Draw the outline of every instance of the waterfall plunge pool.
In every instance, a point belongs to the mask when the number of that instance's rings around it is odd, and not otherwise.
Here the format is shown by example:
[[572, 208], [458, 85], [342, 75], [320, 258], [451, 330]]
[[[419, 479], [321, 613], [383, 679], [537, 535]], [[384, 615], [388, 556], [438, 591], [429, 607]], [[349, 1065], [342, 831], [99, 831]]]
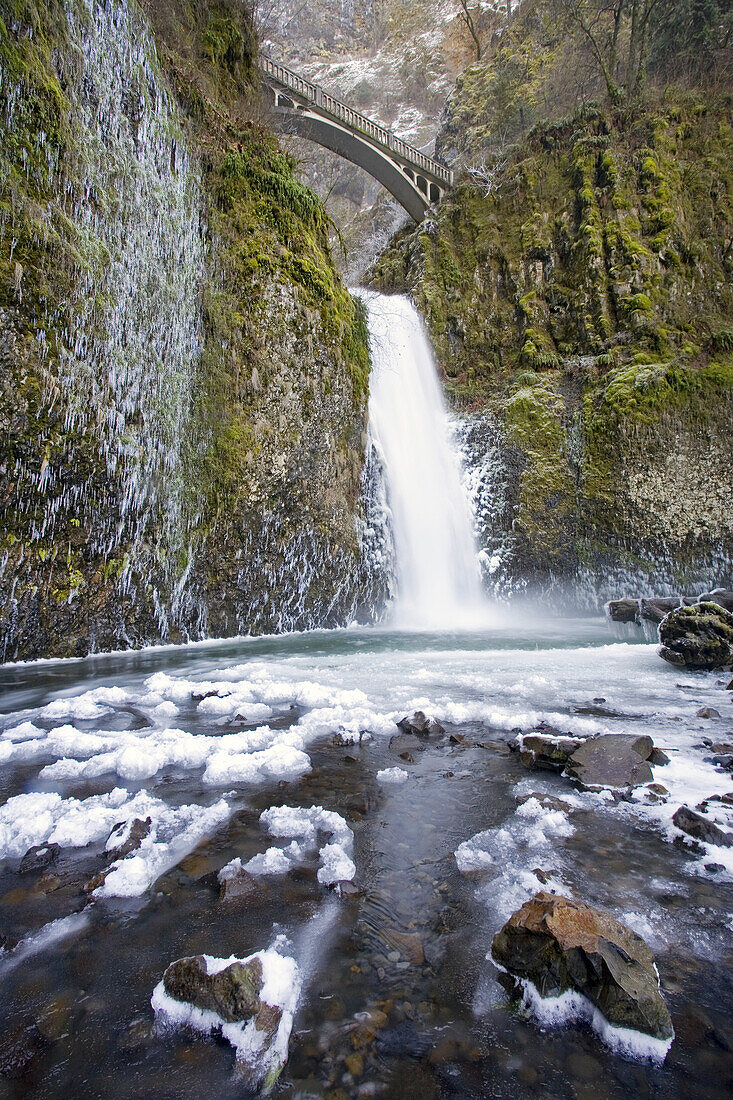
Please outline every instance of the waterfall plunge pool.
[[[674, 808], [731, 788], [730, 776], [711, 764], [702, 737], [722, 738], [733, 722], [733, 707], [718, 675], [681, 672], [662, 663], [651, 644], [614, 641], [601, 619], [518, 624], [480, 633], [356, 629], [251, 639], [7, 667], [0, 670], [2, 775], [0, 900], [6, 949], [0, 960], [5, 1044], [2, 1054], [24, 1095], [59, 1096], [83, 1086], [93, 1095], [243, 1095], [230, 1046], [183, 1033], [157, 1034], [149, 1000], [168, 963], [183, 955], [246, 956], [284, 935], [306, 974], [286, 1066], [276, 1090], [295, 1095], [465, 1096], [698, 1095], [725, 1096], [731, 1044], [731, 870], [711, 872], [723, 849], [697, 857], [672, 845]], [[549, 1028], [510, 1004], [487, 955], [494, 931], [540, 885], [537, 869], [566, 891], [609, 910], [642, 933], [655, 953], [677, 1035], [663, 1066], [622, 1058], [585, 1027]], [[671, 793], [666, 802], [624, 801], [582, 791], [555, 773], [526, 770], [507, 746], [514, 728], [529, 729], [542, 719], [571, 732], [648, 732], [672, 759], [653, 774]], [[343, 816], [353, 834], [358, 897], [338, 898], [317, 880], [317, 851], [285, 874], [260, 876], [261, 891], [250, 905], [232, 909], [219, 903], [216, 873], [235, 856], [246, 861], [288, 841], [267, 834], [259, 815], [271, 805], [322, 806]], [[103, 848], [113, 825], [134, 816], [151, 817], [154, 830], [137, 855], [145, 866], [117, 872], [108, 889], [87, 887], [107, 864]], [[389, 750], [397, 720], [419, 707], [441, 719], [448, 733], [408, 763]], [[59, 843], [58, 861], [44, 872], [19, 875], [19, 860], [32, 843]], [[485, 866], [478, 874], [461, 873], [454, 853], [479, 833]], [[557, 796], [570, 806], [566, 814], [521, 809], [522, 797]], [[395, 932], [419, 937], [420, 948], [407, 957], [395, 947]], [[407, 775], [402, 783], [384, 783], [376, 775], [397, 768]], [[720, 721], [696, 717], [703, 705], [717, 708]]]

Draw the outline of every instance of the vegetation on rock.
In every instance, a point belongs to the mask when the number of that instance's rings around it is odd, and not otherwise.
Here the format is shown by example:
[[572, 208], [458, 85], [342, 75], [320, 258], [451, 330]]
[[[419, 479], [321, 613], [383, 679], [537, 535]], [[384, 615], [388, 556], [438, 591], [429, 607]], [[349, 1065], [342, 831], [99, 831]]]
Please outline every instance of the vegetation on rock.
[[[120, 313], [108, 275], [120, 257], [110, 255], [102, 228], [116, 218], [122, 240], [136, 216], [125, 190], [154, 211], [161, 198], [130, 159], [130, 178], [95, 193], [79, 126], [85, 59], [72, 38], [90, 17], [92, 2], [36, 4], [34, 0], [3, 0], [0, 4], [0, 94], [5, 125], [0, 128], [0, 308], [3, 324], [0, 352], [2, 568], [0, 584], [0, 648], [4, 656], [65, 655], [148, 640], [253, 631], [344, 616], [357, 598], [359, 505], [369, 364], [365, 317], [336, 276], [328, 244], [328, 222], [321, 203], [293, 174], [293, 166], [260, 119], [257, 45], [247, 6], [231, 0], [180, 5], [159, 0], [118, 0], [120, 36], [134, 26], [120, 48], [132, 69], [120, 119], [130, 143], [156, 142], [149, 120], [171, 129], [147, 154], [174, 188], [186, 189], [193, 254], [168, 270], [159, 256], [138, 288], [140, 309], [125, 312], [120, 340], [139, 339], [160, 296], [199, 295], [198, 350], [191, 349], [192, 377], [184, 377], [163, 344], [161, 353], [171, 380], [156, 395], [154, 378], [142, 380], [151, 395], [143, 402], [121, 350], [116, 383], [85, 376], [83, 366]], [[164, 472], [169, 435], [178, 456], [174, 474]], [[199, 280], [199, 290], [177, 286], [179, 271]], [[135, 470], [147, 467], [152, 485], [137, 487]], [[163, 455], [159, 472], [148, 449], [153, 439]], [[130, 381], [123, 397], [114, 394], [126, 371]], [[113, 421], [118, 425], [113, 449], [107, 445]], [[89, 80], [82, 95], [97, 94]], [[115, 152], [104, 161], [113, 173]], [[101, 131], [100, 142], [119, 140]]]

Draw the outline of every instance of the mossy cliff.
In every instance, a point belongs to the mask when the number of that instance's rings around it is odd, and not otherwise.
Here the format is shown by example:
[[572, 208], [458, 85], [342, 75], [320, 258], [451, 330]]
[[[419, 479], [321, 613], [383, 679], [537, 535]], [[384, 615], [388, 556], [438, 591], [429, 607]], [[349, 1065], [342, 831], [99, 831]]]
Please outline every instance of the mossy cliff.
[[[424, 314], [455, 408], [491, 420], [500, 434], [508, 502], [503, 521], [510, 542], [503, 569], [515, 579], [532, 577], [545, 584], [560, 577], [583, 581], [602, 594], [637, 576], [641, 585], [679, 587], [707, 581], [730, 583], [733, 557], [733, 251], [733, 137], [729, 99], [670, 93], [656, 107], [623, 114], [590, 106], [571, 119], [536, 126], [517, 146], [465, 173], [433, 221], [399, 237], [376, 264], [371, 280], [383, 290], [410, 293]], [[489, 547], [501, 533], [483, 532]]]
[[164, 0], [48, 0], [0, 0], [0, 603], [0, 659], [70, 654], [153, 641], [341, 622], [352, 612], [368, 579], [360, 544], [360, 490], [364, 459], [369, 360], [365, 316], [335, 275], [322, 204], [293, 177], [293, 167], [260, 121], [255, 38], [244, 6], [231, 0], [180, 5]]

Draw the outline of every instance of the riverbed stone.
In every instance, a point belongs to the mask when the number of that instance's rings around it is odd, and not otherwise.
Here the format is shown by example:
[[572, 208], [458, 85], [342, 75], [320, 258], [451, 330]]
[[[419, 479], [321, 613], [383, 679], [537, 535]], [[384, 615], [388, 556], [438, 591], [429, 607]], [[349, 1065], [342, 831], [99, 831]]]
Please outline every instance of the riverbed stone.
[[122, 859], [140, 847], [143, 841], [150, 833], [152, 826], [152, 819], [149, 815], [146, 819], [136, 818], [130, 823], [125, 821], [116, 824], [113, 828], [105, 846], [108, 857], [113, 860]]
[[653, 740], [645, 735], [604, 734], [588, 740], [573, 752], [567, 763], [566, 773], [589, 789], [628, 789], [653, 781], [653, 774], [648, 760], [654, 750]]
[[674, 825], [690, 837], [715, 845], [726, 847], [733, 847], [733, 833], [726, 832], [708, 818], [684, 805], [678, 808], [672, 819]]
[[174, 999], [214, 1013], [227, 1022], [243, 1022], [257, 1015], [261, 1007], [260, 994], [263, 982], [262, 963], [257, 957], [246, 963], [235, 962], [213, 975], [208, 974], [204, 956], [193, 956], [180, 959], [170, 964], [165, 972], [163, 981], [166, 993]]
[[61, 851], [60, 845], [54, 843], [48, 844], [35, 845], [28, 849], [21, 861], [18, 870], [20, 874], [36, 873], [45, 870], [57, 861]]
[[709, 670], [725, 667], [733, 662], [733, 614], [718, 604], [711, 602], [705, 602], [692, 606], [679, 608], [671, 612], [660, 624], [659, 633], [661, 645], [659, 651], [660, 656], [670, 663], [696, 670]]
[[599, 1009], [611, 1024], [640, 1031], [660, 1039], [670, 1039], [673, 1034], [670, 1016], [662, 996], [651, 950], [639, 935], [607, 913], [563, 896], [539, 892], [514, 913], [493, 939], [492, 954], [496, 962], [515, 976], [531, 981], [543, 997], [556, 996], [571, 990], [583, 994]]
[[418, 710], [411, 716], [405, 716], [396, 724], [404, 733], [423, 738], [436, 737], [441, 736], [445, 733], [445, 729], [440, 722], [433, 718], [429, 718], [423, 711]]
[[391, 946], [413, 965], [422, 965], [424, 961], [424, 951], [421, 936], [416, 933], [403, 932], [392, 927], [388, 927], [382, 930], [381, 937], [385, 942]]
[[217, 879], [219, 886], [219, 900], [223, 903], [231, 903], [246, 904], [256, 901], [267, 887], [242, 867], [240, 867], [227, 874], [220, 873]]

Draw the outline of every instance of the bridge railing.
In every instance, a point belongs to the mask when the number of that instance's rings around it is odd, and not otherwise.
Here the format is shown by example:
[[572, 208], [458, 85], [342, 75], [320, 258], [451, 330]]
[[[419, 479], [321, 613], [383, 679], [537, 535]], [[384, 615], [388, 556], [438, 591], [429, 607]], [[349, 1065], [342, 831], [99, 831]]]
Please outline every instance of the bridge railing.
[[258, 61], [262, 72], [282, 86], [297, 93], [325, 112], [337, 118], [352, 128], [360, 131], [416, 167], [449, 185], [453, 184], [453, 172], [406, 142], [398, 138], [390, 131], [326, 92], [319, 86], [301, 77], [288, 68], [261, 54]]

